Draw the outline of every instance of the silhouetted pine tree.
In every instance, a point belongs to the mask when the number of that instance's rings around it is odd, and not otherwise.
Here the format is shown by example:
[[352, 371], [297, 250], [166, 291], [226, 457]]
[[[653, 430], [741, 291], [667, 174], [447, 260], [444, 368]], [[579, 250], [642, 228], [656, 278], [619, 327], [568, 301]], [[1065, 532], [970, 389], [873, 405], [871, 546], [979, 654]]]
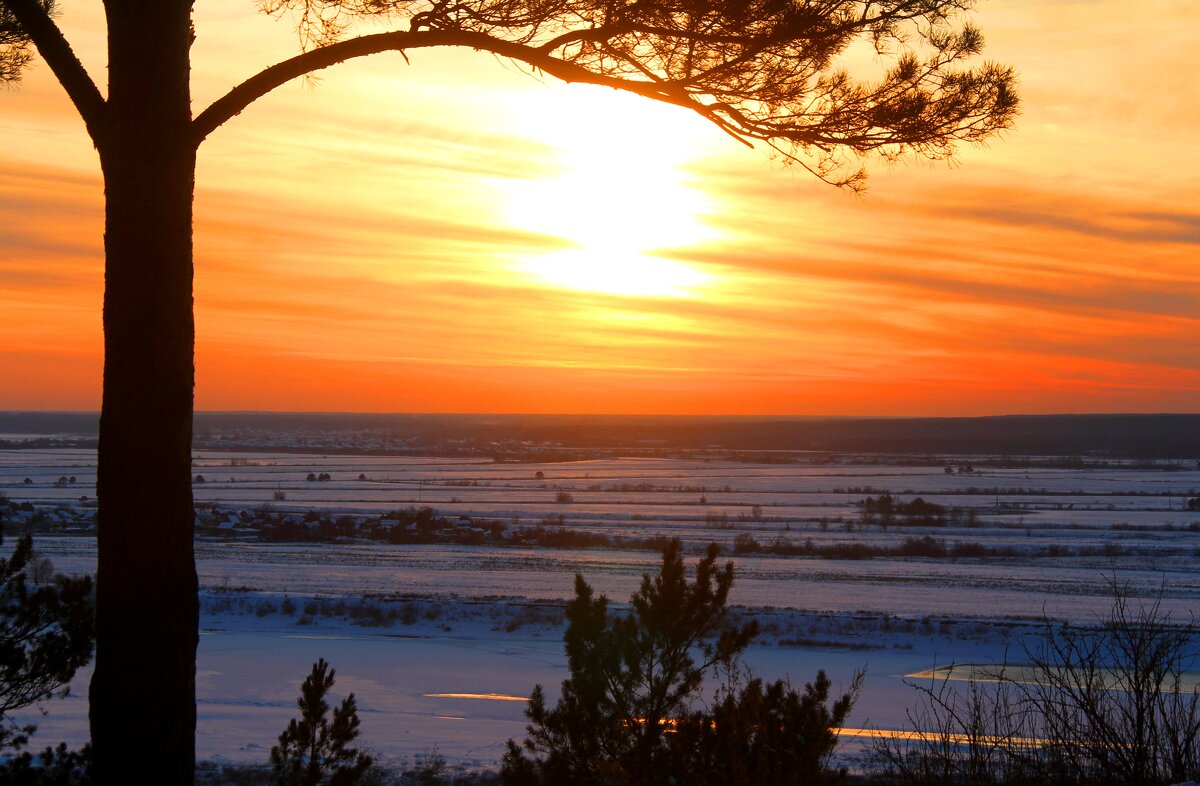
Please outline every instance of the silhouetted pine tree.
[[331, 721], [328, 715], [330, 708], [324, 697], [334, 682], [335, 670], [321, 657], [303, 683], [297, 704], [301, 712], [301, 719], [293, 719], [279, 738], [279, 745], [272, 748], [270, 757], [279, 786], [349, 786], [358, 783], [372, 763], [371, 757], [350, 746], [359, 734], [356, 702], [352, 692], [333, 713]]
[[33, 551], [31, 537], [27, 535], [19, 540], [8, 559], [0, 559], [0, 747], [21, 747], [35, 726], [17, 727], [6, 719], [7, 713], [65, 693], [66, 687], [78, 668], [91, 660], [94, 641], [94, 617], [90, 600], [91, 578], [75, 578], [59, 575], [40, 585], [32, 584], [29, 576]]
[[[692, 786], [773, 786], [834, 783], [845, 773], [829, 769], [838, 726], [846, 719], [861, 686], [860, 671], [846, 693], [829, 705], [831, 683], [822, 672], [800, 693], [783, 681], [766, 685], [754, 678], [738, 690], [733, 684], [741, 654], [758, 630], [755, 622], [742, 624], [730, 619], [727, 602], [733, 579], [733, 564], [716, 568], [718, 547], [713, 543], [697, 566], [695, 581], [688, 582], [678, 541], [672, 541], [664, 551], [658, 576], [645, 575], [628, 614], [609, 614], [605, 596], [596, 597], [581, 576], [576, 576], [576, 596], [568, 608], [564, 642], [570, 675], [554, 708], [547, 707], [541, 686], [535, 687], [526, 714], [530, 721], [527, 738], [521, 746], [510, 740], [500, 776], [505, 786], [657, 786], [670, 783]], [[705, 678], [715, 672], [727, 675], [713, 709], [700, 707]]]
[[34, 578], [45, 567], [34, 558], [31, 536], [22, 536], [7, 559], [0, 558], [0, 751], [9, 755], [0, 767], [0, 783], [24, 786], [76, 785], [89, 782], [90, 748], [74, 753], [61, 744], [55, 749], [47, 748], [38, 755], [20, 751], [36, 728], [33, 724], [19, 726], [7, 717], [8, 713], [66, 693], [66, 687], [78, 668], [91, 660], [94, 642], [94, 616], [91, 601], [91, 579], [53, 575], [40, 582]]
[[837, 744], [836, 729], [844, 723], [859, 693], [864, 673], [857, 671], [847, 691], [830, 703], [832, 682], [820, 670], [815, 681], [805, 685], [802, 693], [783, 680], [764, 685], [760, 679], [751, 679], [741, 690], [726, 690], [722, 699], [709, 711], [700, 711], [680, 721], [671, 742], [681, 767], [679, 782], [707, 786], [817, 786], [842, 782], [847, 774], [844, 768], [831, 767], [831, 759]]

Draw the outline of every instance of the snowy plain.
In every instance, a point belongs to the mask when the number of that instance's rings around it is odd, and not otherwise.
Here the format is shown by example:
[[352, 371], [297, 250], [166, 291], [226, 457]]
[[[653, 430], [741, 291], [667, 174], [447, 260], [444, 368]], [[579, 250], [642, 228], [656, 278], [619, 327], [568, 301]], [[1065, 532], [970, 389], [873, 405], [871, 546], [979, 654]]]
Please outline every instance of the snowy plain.
[[[760, 676], [807, 682], [822, 668], [843, 686], [861, 666], [868, 677], [851, 725], [901, 729], [914, 696], [904, 676], [946, 663], [993, 663], [1019, 655], [1021, 643], [1043, 623], [1091, 625], [1107, 610], [1114, 577], [1142, 599], [1160, 598], [1163, 610], [1181, 619], [1200, 610], [1200, 514], [1183, 509], [1200, 487], [1200, 471], [1189, 466], [991, 467], [984, 462], [966, 474], [937, 465], [803, 465], [646, 458], [519, 465], [457, 459], [196, 452], [196, 508], [369, 516], [413, 506], [431, 506], [446, 518], [499, 519], [515, 529], [562, 517], [568, 528], [611, 535], [679, 537], [693, 557], [711, 540], [733, 551], [735, 538], [748, 535], [760, 542], [896, 545], [914, 536], [1008, 548], [1014, 556], [979, 559], [896, 558], [853, 560], [745, 553], [732, 556], [738, 576], [731, 601], [766, 629], [745, 660]], [[196, 542], [203, 606], [197, 680], [199, 711], [197, 754], [204, 759], [261, 763], [293, 711], [299, 683], [318, 656], [337, 669], [336, 696], [354, 691], [361, 707], [363, 741], [391, 761], [436, 749], [449, 760], [484, 765], [498, 760], [507, 738], [523, 736], [523, 698], [540, 682], [552, 696], [566, 673], [561, 647], [561, 612], [576, 572], [616, 602], [624, 601], [659, 558], [648, 551], [367, 543], [270, 543], [252, 539], [202, 538]], [[87, 450], [0, 451], [0, 494], [40, 511], [87, 510], [94, 500], [95, 456]], [[863, 522], [860, 500], [886, 492], [974, 512], [969, 525], [883, 528]], [[76, 675], [71, 698], [47, 703], [35, 742], [85, 741], [87, 669]], [[95, 541], [88, 533], [37, 535], [35, 547], [65, 573], [89, 573], [95, 568]], [[309, 473], [329, 473], [329, 482], [308, 481]]]

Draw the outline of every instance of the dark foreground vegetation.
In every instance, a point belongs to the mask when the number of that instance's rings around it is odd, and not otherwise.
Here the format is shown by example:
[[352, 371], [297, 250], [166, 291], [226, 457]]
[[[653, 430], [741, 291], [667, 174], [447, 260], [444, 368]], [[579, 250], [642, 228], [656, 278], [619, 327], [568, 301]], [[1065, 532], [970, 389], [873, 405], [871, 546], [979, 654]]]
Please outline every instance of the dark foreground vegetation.
[[66, 694], [66, 687], [77, 669], [91, 660], [94, 644], [94, 622], [91, 579], [48, 575], [47, 564], [34, 554], [31, 536], [26, 535], [19, 540], [7, 559], [0, 558], [0, 758], [0, 784], [84, 783], [90, 751], [68, 751], [64, 745], [35, 754], [29, 750], [30, 738], [37, 729], [35, 724], [17, 725], [8, 714]]
[[[756, 623], [734, 624], [727, 617], [727, 596], [733, 581], [733, 563], [717, 568], [715, 547], [697, 564], [695, 582], [687, 581], [678, 541], [666, 547], [658, 576], [645, 575], [626, 615], [611, 614], [605, 596], [597, 597], [578, 575], [564, 640], [570, 674], [554, 707], [548, 707], [541, 686], [535, 688], [527, 710], [528, 736], [521, 745], [510, 740], [500, 779], [507, 786], [628, 784], [632, 786], [679, 783], [731, 786], [738, 784], [811, 784], [837, 781], [846, 774], [829, 766], [837, 740], [834, 729], [843, 723], [857, 696], [863, 674], [858, 674], [846, 693], [830, 702], [830, 682], [822, 672], [800, 692], [783, 680], [767, 685], [738, 669], [739, 656], [757, 633]], [[709, 707], [701, 699], [715, 678], [715, 699]]]
[[[552, 706], [541, 686], [535, 686], [527, 708], [527, 737], [510, 743], [499, 770], [469, 771], [450, 765], [433, 750], [403, 768], [384, 768], [356, 746], [360, 722], [353, 693], [332, 704], [335, 671], [321, 659], [301, 685], [297, 711], [265, 763], [258, 766], [201, 764], [196, 783], [296, 786], [402, 785], [613, 786], [876, 783], [903, 786], [1166, 786], [1200, 778], [1200, 690], [1186, 681], [1200, 658], [1200, 628], [1195, 619], [1173, 620], [1154, 603], [1139, 605], [1115, 582], [1111, 614], [1094, 627], [1075, 629], [1046, 621], [1042, 635], [1023, 647], [1016, 662], [978, 670], [958, 689], [948, 675], [912, 685], [917, 695], [907, 736], [880, 738], [854, 774], [835, 760], [838, 735], [861, 689], [861, 672], [838, 692], [822, 671], [800, 689], [783, 680], [767, 684], [745, 669], [739, 657], [758, 633], [757, 623], [731, 613], [726, 601], [735, 576], [731, 562], [719, 567], [717, 546], [710, 546], [689, 580], [678, 541], [667, 542], [657, 576], [646, 575], [626, 611], [616, 611], [579, 576], [566, 615], [565, 647], [570, 675]], [[62, 694], [74, 671], [92, 657], [91, 581], [49, 575], [25, 536], [0, 569], [0, 784], [81, 786], [92, 783], [89, 747], [74, 752], [61, 745], [32, 754], [28, 740], [36, 726], [16, 727], [7, 714]]]
[[920, 702], [908, 713], [915, 736], [905, 739], [882, 738], [876, 747], [878, 776], [885, 782], [915, 786], [969, 784], [973, 786], [1156, 786], [1200, 780], [1200, 687], [1187, 685], [1188, 674], [1200, 661], [1197, 619], [1176, 621], [1161, 613], [1157, 603], [1137, 605], [1125, 589], [1114, 584], [1114, 602], [1107, 618], [1095, 627], [1078, 630], [1046, 623], [1043, 634], [1020, 651], [1019, 664], [1003, 664], [975, 673], [964, 690], [955, 689], [947, 679], [915, 686]]

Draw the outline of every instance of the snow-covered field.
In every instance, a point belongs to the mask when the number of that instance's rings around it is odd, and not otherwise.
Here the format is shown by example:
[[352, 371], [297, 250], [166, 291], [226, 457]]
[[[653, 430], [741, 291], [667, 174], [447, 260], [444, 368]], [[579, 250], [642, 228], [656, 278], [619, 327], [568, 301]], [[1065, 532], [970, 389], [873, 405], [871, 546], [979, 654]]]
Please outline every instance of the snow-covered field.
[[[368, 629], [340, 617], [319, 618], [314, 624], [296, 625], [299, 615], [205, 612], [198, 658], [198, 757], [248, 763], [265, 762], [270, 748], [294, 712], [299, 683], [319, 656], [328, 659], [337, 670], [336, 697], [352, 691], [359, 702], [363, 742], [390, 761], [398, 762], [435, 749], [451, 761], [484, 766], [497, 762], [508, 738], [522, 738], [524, 701], [535, 684], [543, 684], [552, 700], [566, 672], [558, 624], [497, 625], [490, 614], [460, 610], [450, 603], [434, 621], [421, 616], [412, 624]], [[837, 685], [846, 685], [857, 668], [868, 668], [864, 692], [850, 721], [855, 727], [902, 728], [912, 691], [902, 683], [905, 675], [945, 662], [950, 651], [971, 662], [993, 662], [1004, 655], [1003, 639], [995, 636], [980, 641], [903, 630], [891, 632], [819, 635], [809, 643], [793, 643], [785, 636], [770, 634], [748, 651], [745, 662], [754, 672], [767, 678], [788, 677], [798, 684], [813, 679], [818, 669], [825, 669]], [[51, 714], [41, 718], [28, 716], [42, 728], [35, 739], [81, 744], [87, 739], [86, 694], [90, 668], [77, 674], [70, 698], [45, 705]], [[841, 629], [812, 619], [813, 627]], [[208, 596], [205, 607], [212, 610], [215, 598]]]
[[[622, 459], [554, 464], [499, 464], [470, 460], [199, 452], [195, 459], [197, 508], [364, 515], [427, 504], [444, 516], [500, 519], [514, 529], [562, 515], [566, 528], [612, 535], [679, 537], [694, 555], [709, 540], [731, 548], [739, 535], [758, 541], [895, 547], [911, 537], [1005, 549], [1004, 557], [842, 560], [749, 553], [733, 555], [738, 577], [732, 602], [761, 620], [767, 632], [746, 659], [762, 676], [810, 680], [821, 667], [843, 683], [862, 665], [869, 675], [852, 724], [898, 729], [913, 697], [901, 678], [937, 664], [998, 662], [1043, 618], [1087, 625], [1107, 610], [1113, 576], [1140, 597], [1162, 596], [1162, 609], [1180, 617], [1200, 609], [1200, 513], [1183, 510], [1187, 498], [1200, 495], [1200, 472], [1195, 467], [1066, 469], [977, 467], [971, 473], [947, 473], [942, 466], [781, 465], [669, 459]], [[261, 762], [293, 711], [299, 683], [317, 656], [330, 660], [339, 673], [335, 692], [355, 691], [362, 708], [363, 740], [391, 760], [436, 748], [450, 760], [487, 763], [497, 760], [506, 739], [523, 734], [522, 701], [537, 682], [552, 688], [566, 675], [561, 649], [561, 605], [577, 572], [614, 600], [625, 600], [658, 559], [651, 552], [363, 542], [284, 543], [204, 537], [196, 545], [204, 602], [198, 669], [199, 714], [198, 754], [203, 758]], [[95, 458], [89, 450], [0, 451], [0, 493], [39, 512], [85, 515], [94, 500]], [[886, 492], [905, 502], [919, 496], [963, 514], [941, 527], [865, 524], [859, 501]], [[73, 698], [48, 704], [36, 741], [82, 741], [86, 734], [86, 673], [79, 674]], [[36, 546], [59, 570], [81, 574], [95, 567], [95, 541], [88, 533], [37, 535]], [[309, 473], [329, 473], [329, 481], [308, 481]]]

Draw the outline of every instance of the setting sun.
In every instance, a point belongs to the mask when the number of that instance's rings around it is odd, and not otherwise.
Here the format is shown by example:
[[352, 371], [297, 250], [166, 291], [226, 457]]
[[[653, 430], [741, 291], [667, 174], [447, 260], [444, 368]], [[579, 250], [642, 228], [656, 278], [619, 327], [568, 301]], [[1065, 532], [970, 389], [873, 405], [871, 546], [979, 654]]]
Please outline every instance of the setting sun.
[[693, 114], [607, 89], [581, 86], [556, 86], [529, 96], [525, 117], [526, 132], [557, 150], [556, 172], [548, 177], [507, 182], [505, 213], [511, 226], [561, 238], [572, 246], [568, 250], [523, 255], [513, 261], [513, 268], [544, 285], [609, 295], [696, 298], [715, 278], [700, 267], [657, 255], [663, 250], [698, 247], [719, 237], [704, 219], [712, 209], [701, 185], [687, 172], [687, 165], [705, 154], [706, 130]]

